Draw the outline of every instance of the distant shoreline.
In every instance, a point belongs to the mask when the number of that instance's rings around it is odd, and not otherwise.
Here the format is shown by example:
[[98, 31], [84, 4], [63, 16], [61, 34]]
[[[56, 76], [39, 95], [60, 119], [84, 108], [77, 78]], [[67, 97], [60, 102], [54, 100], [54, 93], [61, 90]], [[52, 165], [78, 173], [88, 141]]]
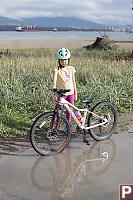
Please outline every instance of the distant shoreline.
[[[77, 39], [32, 39], [14, 40], [0, 40], [0, 49], [15, 49], [40, 48], [59, 48], [63, 47], [70, 48], [81, 48], [84, 46], [86, 46], [91, 44], [96, 40], [94, 39], [90, 39], [86, 38], [82, 39], [81, 38], [79, 39], [75, 38]], [[124, 38], [123, 39], [119, 38], [121, 39], [116, 38], [118, 39], [114, 39], [112, 40], [116, 42], [116, 45], [126, 48], [130, 48], [133, 49], [133, 40]]]

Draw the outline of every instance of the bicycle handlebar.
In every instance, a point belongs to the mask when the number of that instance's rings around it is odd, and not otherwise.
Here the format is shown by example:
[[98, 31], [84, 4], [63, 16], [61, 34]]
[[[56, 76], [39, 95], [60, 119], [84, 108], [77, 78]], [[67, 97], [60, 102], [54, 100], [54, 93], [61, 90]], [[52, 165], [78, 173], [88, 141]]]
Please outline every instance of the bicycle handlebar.
[[64, 94], [71, 91], [71, 89], [62, 89], [58, 90], [57, 88], [53, 88], [53, 90], [52, 91], [58, 94]]

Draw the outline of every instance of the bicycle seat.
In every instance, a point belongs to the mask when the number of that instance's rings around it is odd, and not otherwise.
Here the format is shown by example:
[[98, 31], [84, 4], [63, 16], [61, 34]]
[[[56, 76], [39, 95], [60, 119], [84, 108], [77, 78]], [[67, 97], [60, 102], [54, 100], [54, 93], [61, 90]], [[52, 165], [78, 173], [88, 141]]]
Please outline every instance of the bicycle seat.
[[89, 98], [87, 99], [82, 101], [82, 103], [87, 103], [85, 104], [93, 103], [94, 102], [94, 98]]

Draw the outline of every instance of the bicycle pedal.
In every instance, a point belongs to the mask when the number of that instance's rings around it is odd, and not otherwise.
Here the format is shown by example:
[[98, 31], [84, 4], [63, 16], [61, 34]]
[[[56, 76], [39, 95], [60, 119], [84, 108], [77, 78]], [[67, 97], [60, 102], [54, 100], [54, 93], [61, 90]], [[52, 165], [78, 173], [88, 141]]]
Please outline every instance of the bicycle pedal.
[[85, 139], [82, 141], [87, 144], [85, 145], [90, 145], [90, 144], [89, 140]]

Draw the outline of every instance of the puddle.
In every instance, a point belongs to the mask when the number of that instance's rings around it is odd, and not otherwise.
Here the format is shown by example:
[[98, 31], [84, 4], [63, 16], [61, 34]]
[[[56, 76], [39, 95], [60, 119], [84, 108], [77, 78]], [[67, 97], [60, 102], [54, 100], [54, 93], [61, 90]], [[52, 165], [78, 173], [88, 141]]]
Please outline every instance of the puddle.
[[32, 148], [28, 149], [23, 153], [19, 153], [13, 156], [6, 157], [4, 156], [0, 157], [0, 199], [4, 200], [8, 199], [13, 200], [45, 200], [43, 199], [52, 200], [57, 200], [62, 199], [67, 200], [75, 200], [79, 199], [86, 200], [88, 199], [93, 200], [104, 200], [102, 199], [114, 200], [119, 199], [119, 184], [133, 184], [133, 178], [132, 167], [133, 169], [132, 150], [133, 142], [131, 134], [127, 133], [128, 134], [122, 134], [114, 135], [108, 140], [97, 142], [93, 140], [90, 141], [91, 145], [89, 146], [85, 145], [80, 138], [74, 138], [68, 148], [62, 153], [51, 156], [41, 157], [36, 154]]

